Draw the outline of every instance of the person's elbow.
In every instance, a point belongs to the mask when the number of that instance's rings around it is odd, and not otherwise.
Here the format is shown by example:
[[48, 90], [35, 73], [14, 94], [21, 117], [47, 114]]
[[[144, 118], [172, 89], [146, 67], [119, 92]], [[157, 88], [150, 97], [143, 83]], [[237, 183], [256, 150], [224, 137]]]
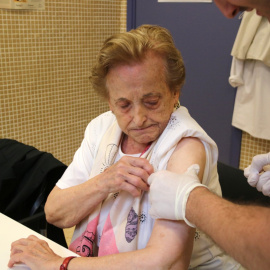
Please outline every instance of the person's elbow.
[[72, 226], [69, 226], [70, 221], [65, 218], [68, 216], [63, 213], [62, 213], [64, 209], [63, 208], [60, 201], [58, 196], [61, 191], [58, 187], [55, 187], [51, 192], [49, 195], [45, 204], [44, 210], [47, 222], [56, 226], [60, 228], [65, 228], [70, 227]]
[[59, 222], [58, 217], [57, 219], [56, 211], [55, 207], [52, 206], [56, 204], [52, 203], [52, 201], [48, 199], [47, 199], [44, 209], [45, 214], [46, 218], [46, 220], [47, 222], [56, 226], [60, 226], [57, 224], [55, 224]]
[[[151, 256], [151, 260], [149, 269], [167, 270], [169, 269], [184, 270], [188, 269], [190, 262], [190, 256], [183, 249], [182, 253], [177, 247], [174, 251], [170, 252], [170, 255], [166, 256], [164, 256], [164, 251], [163, 249], [157, 246], [149, 246], [149, 244], [146, 248]], [[154, 256], [152, 255], [155, 254]]]

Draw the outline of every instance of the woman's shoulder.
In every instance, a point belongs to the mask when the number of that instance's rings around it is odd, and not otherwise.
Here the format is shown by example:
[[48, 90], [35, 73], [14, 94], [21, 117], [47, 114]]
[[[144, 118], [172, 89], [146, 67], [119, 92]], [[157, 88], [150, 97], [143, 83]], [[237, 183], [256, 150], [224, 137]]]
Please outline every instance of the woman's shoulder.
[[111, 111], [108, 111], [101, 114], [92, 120], [91, 121], [88, 125], [86, 129], [86, 133], [90, 131], [95, 131], [95, 133], [100, 134], [103, 130], [106, 131], [112, 124], [116, 119], [114, 115]]
[[211, 145], [215, 148], [216, 148], [216, 144], [215, 142], [206, 132], [200, 125], [189, 113], [188, 109], [182, 106], [178, 109], [178, 110], [173, 113], [173, 117], [175, 118], [174, 123], [178, 132], [178, 134], [182, 134], [181, 138], [184, 137], [195, 137], [200, 139], [200, 140], [205, 142]]
[[99, 115], [90, 122], [90, 124], [93, 122], [101, 124], [107, 124], [105, 123], [109, 124], [113, 121], [112, 120], [116, 119], [114, 114], [110, 111], [107, 111]]
[[109, 128], [116, 120], [115, 116], [113, 115], [111, 111], [110, 111], [103, 113], [92, 120], [87, 126], [85, 130], [83, 144], [90, 148], [95, 150], [101, 139], [105, 133]]

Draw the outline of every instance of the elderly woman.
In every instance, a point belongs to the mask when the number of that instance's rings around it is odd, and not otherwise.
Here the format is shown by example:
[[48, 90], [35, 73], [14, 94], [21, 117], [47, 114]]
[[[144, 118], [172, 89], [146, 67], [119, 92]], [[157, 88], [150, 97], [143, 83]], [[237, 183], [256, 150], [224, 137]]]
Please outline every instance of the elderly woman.
[[63, 262], [62, 269], [82, 269], [183, 269], [199, 267], [195, 269], [238, 269], [242, 267], [226, 255], [202, 233], [187, 225], [182, 221], [153, 220], [148, 213], [150, 207], [148, 197], [149, 186], [146, 179], [155, 171], [167, 170], [177, 173], [183, 173], [193, 164], [198, 164], [200, 169], [198, 176], [210, 189], [220, 194], [220, 188], [216, 169], [217, 155], [216, 145], [192, 118], [184, 107], [180, 107], [179, 100], [180, 90], [185, 80], [185, 70], [181, 54], [176, 48], [169, 32], [162, 27], [145, 25], [126, 33], [115, 35], [106, 40], [98, 56], [97, 62], [92, 70], [91, 81], [95, 90], [108, 101], [111, 110], [94, 119], [87, 127], [84, 139], [71, 164], [50, 194], [45, 207], [48, 222], [63, 228], [76, 226], [70, 249], [83, 257], [63, 259], [54, 254], [44, 242], [32, 236], [19, 240], [13, 244], [9, 266], [21, 261], [36, 269], [58, 269]]

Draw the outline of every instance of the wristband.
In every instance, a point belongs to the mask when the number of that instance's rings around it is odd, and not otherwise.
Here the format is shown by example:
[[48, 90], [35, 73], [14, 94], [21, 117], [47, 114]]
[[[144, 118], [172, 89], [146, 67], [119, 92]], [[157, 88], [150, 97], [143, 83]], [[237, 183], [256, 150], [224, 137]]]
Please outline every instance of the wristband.
[[60, 270], [67, 270], [68, 265], [72, 259], [76, 258], [76, 256], [72, 256], [65, 258], [61, 266], [60, 265]]

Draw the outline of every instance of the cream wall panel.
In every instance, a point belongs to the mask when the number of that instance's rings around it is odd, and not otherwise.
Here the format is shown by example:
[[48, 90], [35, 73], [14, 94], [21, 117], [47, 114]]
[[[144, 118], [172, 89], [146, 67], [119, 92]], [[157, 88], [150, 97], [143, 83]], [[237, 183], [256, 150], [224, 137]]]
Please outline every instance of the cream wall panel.
[[22, 11], [0, 10], [0, 122], [1, 126], [0, 137], [5, 138], [11, 138], [36, 147], [40, 150], [50, 152], [67, 165], [71, 162], [74, 153], [79, 146], [83, 137], [86, 126], [94, 117], [108, 109], [107, 104], [99, 99], [90, 87], [88, 79], [90, 68], [103, 41], [114, 32], [126, 31], [126, 0], [102, 0], [98, 1], [88, 0], [53, 1], [45, 0], [45, 11]]

